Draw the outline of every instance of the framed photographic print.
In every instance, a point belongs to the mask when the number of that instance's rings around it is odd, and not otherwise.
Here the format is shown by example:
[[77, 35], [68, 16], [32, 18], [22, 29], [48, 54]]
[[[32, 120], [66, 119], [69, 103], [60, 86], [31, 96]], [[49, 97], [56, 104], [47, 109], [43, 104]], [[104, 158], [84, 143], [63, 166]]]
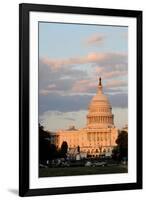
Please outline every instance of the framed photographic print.
[[19, 27], [20, 33], [20, 104], [19, 108], [20, 112], [19, 163], [19, 196], [44, 195], [122, 190], [137, 189], [142, 189], [142, 11], [108, 9], [98, 8], [76, 7], [49, 5], [25, 4], [20, 4], [20, 23]]

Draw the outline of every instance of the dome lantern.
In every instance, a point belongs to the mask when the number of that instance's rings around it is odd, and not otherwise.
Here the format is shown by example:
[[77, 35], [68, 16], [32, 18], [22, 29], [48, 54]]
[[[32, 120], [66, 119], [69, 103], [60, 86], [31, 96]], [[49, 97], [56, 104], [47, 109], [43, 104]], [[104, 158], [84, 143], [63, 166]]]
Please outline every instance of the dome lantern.
[[98, 93], [101, 94], [103, 93], [102, 88], [101, 76], [99, 79], [98, 89]]

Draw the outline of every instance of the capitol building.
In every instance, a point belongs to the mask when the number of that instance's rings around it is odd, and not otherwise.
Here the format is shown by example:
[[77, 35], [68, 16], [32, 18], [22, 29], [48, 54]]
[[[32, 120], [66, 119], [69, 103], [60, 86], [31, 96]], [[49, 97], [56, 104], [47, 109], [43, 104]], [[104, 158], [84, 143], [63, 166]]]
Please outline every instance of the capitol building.
[[105, 155], [110, 156], [112, 152], [112, 149], [116, 146], [116, 142], [115, 142], [118, 136], [118, 129], [115, 127], [114, 122], [114, 116], [112, 113], [112, 108], [108, 98], [103, 92], [103, 88], [101, 78], [99, 78], [98, 86], [96, 95], [93, 97], [89, 105], [88, 109], [88, 113], [86, 117], [87, 120], [86, 125], [84, 128], [77, 129], [73, 126], [71, 127], [67, 130], [57, 130], [55, 134], [50, 138], [52, 138], [52, 142], [59, 148], [60, 148], [63, 142], [66, 141], [68, 145], [68, 152], [71, 154], [77, 152], [77, 149], [80, 149], [80, 153], [87, 155], [85, 156], [93, 157], [97, 157], [100, 155]]

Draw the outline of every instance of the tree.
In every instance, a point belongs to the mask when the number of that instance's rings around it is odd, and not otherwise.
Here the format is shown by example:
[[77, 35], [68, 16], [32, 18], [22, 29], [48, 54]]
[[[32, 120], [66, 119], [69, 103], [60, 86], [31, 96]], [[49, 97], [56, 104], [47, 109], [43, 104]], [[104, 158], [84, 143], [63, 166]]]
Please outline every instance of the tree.
[[46, 164], [46, 162], [48, 159], [50, 163], [51, 163], [53, 159], [58, 157], [58, 152], [56, 147], [55, 144], [51, 144], [51, 137], [49, 132], [44, 130], [44, 127], [39, 124], [39, 159], [40, 163], [42, 163]]
[[44, 128], [40, 123], [39, 125], [39, 137], [40, 139], [45, 138], [50, 138], [50, 133], [49, 132], [44, 130]]
[[62, 157], [66, 158], [67, 151], [68, 149], [68, 145], [66, 141], [63, 141], [61, 146], [60, 153]]
[[77, 148], [77, 152], [80, 153], [80, 146], [78, 144]]
[[116, 139], [117, 147], [116, 146], [113, 150], [113, 158], [115, 159], [122, 160], [124, 157], [128, 159], [128, 133], [126, 131], [122, 130], [119, 134], [117, 140]]
[[49, 132], [45, 131], [43, 125], [42, 127], [39, 123], [39, 159], [40, 163], [46, 163], [46, 160], [48, 160], [48, 156], [49, 152], [48, 149], [49, 151], [50, 136]]
[[58, 158], [58, 152], [56, 147], [55, 144], [51, 144], [50, 140], [49, 142], [48, 147], [48, 153], [47, 157], [49, 161], [50, 167], [52, 164], [52, 160]]

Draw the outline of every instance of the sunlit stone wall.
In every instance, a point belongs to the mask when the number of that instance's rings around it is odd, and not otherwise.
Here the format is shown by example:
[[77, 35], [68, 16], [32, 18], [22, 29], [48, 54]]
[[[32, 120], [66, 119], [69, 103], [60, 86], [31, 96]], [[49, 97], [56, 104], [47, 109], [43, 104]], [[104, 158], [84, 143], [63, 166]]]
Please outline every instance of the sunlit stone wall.
[[63, 141], [66, 141], [68, 145], [69, 149], [69, 151], [75, 149], [79, 146], [81, 152], [86, 152], [88, 156], [89, 155], [93, 157], [94, 157], [98, 156], [102, 154], [107, 155], [111, 155], [112, 150], [115, 145], [116, 147], [116, 141], [118, 134], [118, 130], [114, 125], [114, 116], [112, 113], [112, 108], [109, 101], [107, 96], [103, 94], [101, 79], [101, 77], [99, 80], [98, 89], [96, 94], [92, 99], [89, 106], [88, 111], [87, 120], [87, 124], [85, 128], [79, 129], [75, 129], [75, 127], [73, 127], [67, 130], [58, 130], [54, 136], [53, 135], [53, 140], [56, 145], [60, 148]]

